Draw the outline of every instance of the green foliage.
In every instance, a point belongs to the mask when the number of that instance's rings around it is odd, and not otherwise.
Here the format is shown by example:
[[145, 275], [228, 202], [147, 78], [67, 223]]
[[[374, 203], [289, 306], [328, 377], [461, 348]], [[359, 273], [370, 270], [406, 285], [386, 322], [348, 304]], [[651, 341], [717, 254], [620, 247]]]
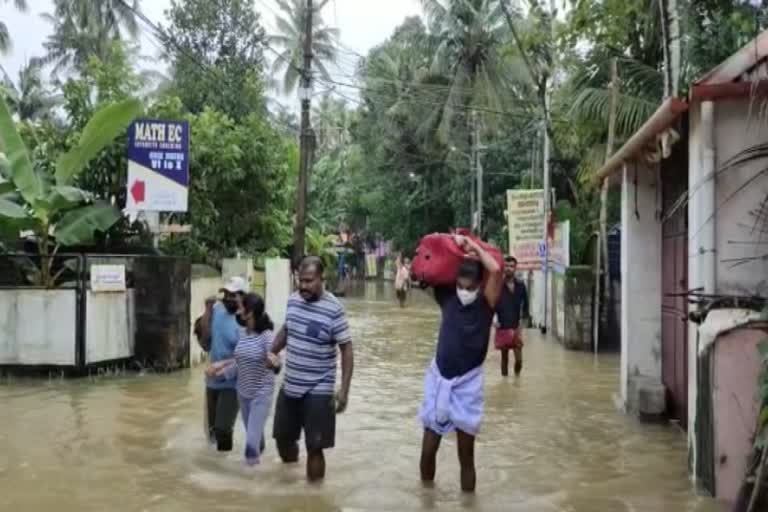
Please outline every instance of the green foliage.
[[768, 341], [764, 340], [758, 346], [761, 365], [761, 370], [758, 385], [758, 389], [759, 393], [758, 398], [760, 402], [760, 410], [758, 418], [758, 423], [755, 438], [755, 446], [760, 449], [764, 448], [768, 440]]
[[[96, 56], [91, 56], [79, 76], [71, 78], [63, 85], [64, 110], [68, 124], [68, 131], [47, 130], [36, 138], [45, 142], [45, 146], [59, 146], [62, 153], [75, 147], [83, 134], [87, 123], [95, 116], [96, 112], [108, 105], [124, 101], [143, 89], [147, 82], [133, 67], [131, 55], [123, 42], [115, 41], [106, 48], [108, 59], [102, 60]], [[96, 200], [112, 203], [119, 209], [124, 209], [126, 200], [127, 164], [127, 133], [123, 132], [109, 138], [109, 143], [101, 149], [82, 171], [77, 174], [73, 184], [92, 193]], [[150, 235], [140, 222], [131, 223], [128, 217], [122, 217], [106, 233], [97, 240], [103, 248], [112, 247], [121, 250], [132, 245], [150, 245]], [[101, 136], [108, 135], [101, 129], [97, 129], [94, 135]], [[109, 113], [106, 117], [111, 117], [114, 113]]]
[[126, 101], [109, 105], [96, 112], [84, 129], [78, 144], [67, 153], [62, 155], [58, 161], [55, 178], [58, 185], [66, 185], [70, 183], [74, 176], [80, 172], [85, 164], [91, 160], [116, 137], [125, 131], [125, 129], [135, 117], [137, 112], [141, 109], [141, 104], [137, 101]]
[[756, 7], [746, 2], [726, 2], [719, 0], [683, 0], [681, 4], [682, 22], [686, 37], [683, 38], [683, 47], [687, 62], [685, 83], [696, 79], [730, 56], [764, 30], [768, 21], [768, 5], [764, 1], [762, 6]]
[[[67, 185], [105, 145], [112, 141], [104, 135], [114, 135], [125, 130], [128, 124], [141, 112], [142, 106], [137, 100], [127, 100], [119, 104], [110, 105], [95, 113], [93, 118], [85, 127], [74, 148], [59, 158], [52, 176], [50, 160], [56, 160], [50, 154], [41, 166], [33, 160], [14, 123], [7, 105], [4, 101], [0, 101], [0, 142], [3, 153], [2, 157], [7, 163], [0, 166], [4, 173], [3, 178], [12, 184], [12, 191], [4, 195], [0, 204], [0, 224], [3, 232], [12, 234], [15, 240], [22, 229], [34, 231], [41, 259], [37, 284], [48, 287], [55, 286], [55, 276], [51, 274], [52, 262], [51, 254], [56, 252], [59, 245], [75, 245], [90, 241], [96, 231], [105, 231], [120, 218], [120, 213], [110, 204], [92, 204], [92, 196], [84, 191]], [[57, 184], [53, 182], [55, 174]]]
[[328, 235], [314, 229], [308, 227], [305, 237], [305, 243], [306, 253], [312, 255], [320, 257], [329, 275], [333, 274], [335, 270], [338, 256], [335, 247], [335, 237], [332, 235]]
[[253, 0], [223, 0], [215, 2], [208, 0], [172, 0], [170, 9], [166, 12], [170, 25], [165, 32], [170, 41], [172, 72], [171, 92], [180, 98], [187, 111], [198, 114], [207, 109], [214, 109], [237, 121], [245, 118], [254, 112], [264, 112], [262, 69], [264, 65], [263, 48], [265, 37]]
[[238, 251], [254, 255], [275, 248], [283, 248], [290, 243], [291, 225], [289, 210], [290, 201], [288, 181], [290, 156], [294, 150], [280, 137], [263, 116], [254, 113], [237, 123], [222, 113], [208, 109], [198, 115], [186, 115], [191, 127], [192, 147], [190, 159], [191, 186], [189, 212], [182, 220], [191, 223], [193, 230], [192, 239], [173, 239], [165, 245], [166, 250], [191, 256], [195, 260], [216, 264], [221, 258], [235, 255]]
[[0, 97], [4, 97], [6, 102], [21, 121], [31, 120], [49, 120], [52, 116], [52, 109], [59, 104], [59, 96], [51, 93], [43, 82], [43, 63], [41, 59], [33, 58], [18, 71], [18, 86], [7, 75], [0, 79]]
[[96, 57], [103, 61], [108, 61], [114, 41], [123, 40], [124, 36], [137, 37], [139, 29], [134, 11], [139, 8], [139, 0], [54, 0], [54, 13], [45, 14], [44, 18], [52, 24], [53, 30], [44, 44], [48, 53], [46, 61], [55, 64], [54, 73], [71, 70], [82, 71], [88, 64], [92, 57]]

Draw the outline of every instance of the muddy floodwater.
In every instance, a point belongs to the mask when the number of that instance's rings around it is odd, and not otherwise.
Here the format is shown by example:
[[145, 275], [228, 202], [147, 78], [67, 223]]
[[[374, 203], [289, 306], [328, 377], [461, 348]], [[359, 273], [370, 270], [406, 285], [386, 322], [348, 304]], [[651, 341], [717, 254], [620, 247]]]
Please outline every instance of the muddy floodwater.
[[64, 381], [4, 378], [0, 387], [0, 510], [67, 512], [104, 511], [167, 512], [258, 511], [399, 511], [440, 510], [604, 512], [642, 511], [707, 512], [724, 510], [712, 500], [695, 496], [688, 483], [684, 434], [673, 426], [644, 426], [616, 412], [613, 398], [618, 386], [618, 357], [568, 352], [533, 331], [527, 333], [523, 377], [502, 380], [498, 371], [498, 355], [490, 353], [486, 366], [486, 417], [477, 447], [478, 493], [472, 498], [460, 494], [455, 439], [448, 438], [440, 450], [436, 487], [424, 490], [417, 479], [421, 429], [416, 419], [424, 370], [432, 357], [439, 312], [426, 296], [416, 295], [405, 310], [398, 309], [388, 287], [372, 284], [345, 299], [355, 342], [356, 367], [348, 411], [338, 419], [337, 447], [328, 453], [328, 478], [322, 486], [307, 485], [302, 466], [281, 466], [271, 439], [262, 466], [252, 471], [241, 466], [242, 424], [238, 421], [235, 453], [222, 457], [204, 443], [202, 412], [204, 396], [202, 368], [168, 375], [145, 374]]

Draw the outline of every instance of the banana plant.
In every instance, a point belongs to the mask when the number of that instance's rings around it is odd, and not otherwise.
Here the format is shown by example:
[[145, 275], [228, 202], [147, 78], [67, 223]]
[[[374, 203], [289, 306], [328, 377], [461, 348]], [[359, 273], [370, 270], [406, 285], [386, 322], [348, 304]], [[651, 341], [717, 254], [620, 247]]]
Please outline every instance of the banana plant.
[[338, 258], [334, 243], [336, 237], [308, 227], [305, 237], [305, 241], [306, 253], [320, 257], [323, 262], [326, 269], [332, 273], [335, 269]]
[[35, 285], [53, 288], [59, 275], [52, 272], [52, 261], [60, 247], [91, 242], [96, 231], [107, 231], [120, 217], [120, 212], [112, 205], [95, 200], [92, 194], [73, 185], [74, 179], [101, 150], [127, 129], [131, 121], [141, 113], [143, 105], [137, 100], [131, 99], [105, 106], [95, 113], [85, 127], [77, 144], [56, 159], [54, 176], [36, 167], [17, 129], [7, 104], [0, 99], [0, 178], [0, 231], [17, 241], [21, 231], [34, 231], [39, 251], [39, 264], [34, 264], [31, 280]]

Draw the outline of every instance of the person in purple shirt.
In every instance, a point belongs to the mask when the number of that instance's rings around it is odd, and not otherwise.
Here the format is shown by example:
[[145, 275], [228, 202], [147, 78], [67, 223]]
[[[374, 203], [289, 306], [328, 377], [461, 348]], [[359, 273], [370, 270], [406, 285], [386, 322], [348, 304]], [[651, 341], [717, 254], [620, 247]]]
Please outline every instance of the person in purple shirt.
[[459, 269], [455, 286], [434, 288], [435, 296], [442, 312], [436, 355], [426, 373], [424, 398], [419, 414], [424, 428], [420, 465], [422, 482], [429, 483], [434, 481], [436, 469], [436, 456], [443, 436], [455, 431], [457, 435], [459, 461], [461, 469], [461, 489], [466, 492], [474, 492], [476, 483], [474, 459], [474, 446], [483, 414], [483, 363], [487, 354], [494, 311], [501, 289], [502, 280], [500, 265], [481, 246], [469, 238], [455, 235], [455, 242], [468, 256]]

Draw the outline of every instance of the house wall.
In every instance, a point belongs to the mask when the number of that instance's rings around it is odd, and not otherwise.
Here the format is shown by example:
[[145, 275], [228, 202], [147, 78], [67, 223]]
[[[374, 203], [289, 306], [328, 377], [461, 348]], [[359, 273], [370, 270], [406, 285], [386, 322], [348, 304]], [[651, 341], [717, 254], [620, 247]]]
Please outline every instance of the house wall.
[[735, 330], [718, 338], [715, 343], [713, 355], [713, 413], [715, 448], [715, 465], [716, 493], [718, 499], [731, 503], [735, 500], [746, 473], [748, 459], [752, 453], [752, 442], [756, 428], [759, 405], [756, 399], [758, 393], [757, 386], [760, 368], [757, 345], [765, 338], [765, 331], [745, 328]]
[[639, 165], [625, 166], [623, 171], [621, 216], [622, 222], [621, 245], [622, 304], [626, 304], [621, 313], [621, 404], [627, 411], [635, 411], [637, 404], [637, 391], [643, 384], [660, 385], [661, 376], [661, 224], [656, 216], [658, 197], [657, 173], [652, 169]]
[[[768, 292], [768, 259], [761, 258], [768, 253], [768, 244], [760, 243], [766, 240], [766, 234], [760, 230], [768, 230], [768, 203], [764, 202], [768, 194], [768, 172], [759, 177], [760, 172], [765, 170], [768, 163], [767, 159], [761, 159], [717, 173], [716, 184], [717, 292], [723, 294], [758, 295], [765, 296]], [[747, 148], [768, 142], [768, 123], [766, 119], [764, 100], [745, 99], [719, 100], [715, 105], [715, 146], [716, 170], [722, 170], [727, 161]], [[759, 220], [749, 212], [763, 210], [763, 219]], [[744, 258], [755, 258], [737, 265]]]
[[[761, 243], [768, 238], [761, 230], [768, 230], [751, 211], [757, 213], [768, 196], [768, 176], [759, 174], [768, 164], [764, 158], [725, 170], [726, 163], [745, 149], [768, 140], [768, 126], [760, 101], [748, 98], [720, 100], [714, 103], [714, 124], [715, 196], [714, 211], [707, 214], [697, 213], [697, 206], [701, 199], [702, 185], [708, 179], [703, 169], [704, 158], [701, 102], [692, 102], [689, 112], [689, 289], [704, 288], [707, 279], [705, 258], [715, 250], [715, 291], [720, 294], [761, 295], [768, 293], [768, 260], [762, 258], [768, 251], [768, 244]], [[697, 417], [699, 350], [699, 331], [695, 328], [689, 328], [688, 389], [689, 420], [693, 423]], [[699, 466], [697, 444], [699, 426], [688, 430], [691, 471], [695, 482], [698, 476], [695, 469]], [[715, 222], [715, 239], [712, 247], [705, 247], [700, 234], [706, 224]]]

